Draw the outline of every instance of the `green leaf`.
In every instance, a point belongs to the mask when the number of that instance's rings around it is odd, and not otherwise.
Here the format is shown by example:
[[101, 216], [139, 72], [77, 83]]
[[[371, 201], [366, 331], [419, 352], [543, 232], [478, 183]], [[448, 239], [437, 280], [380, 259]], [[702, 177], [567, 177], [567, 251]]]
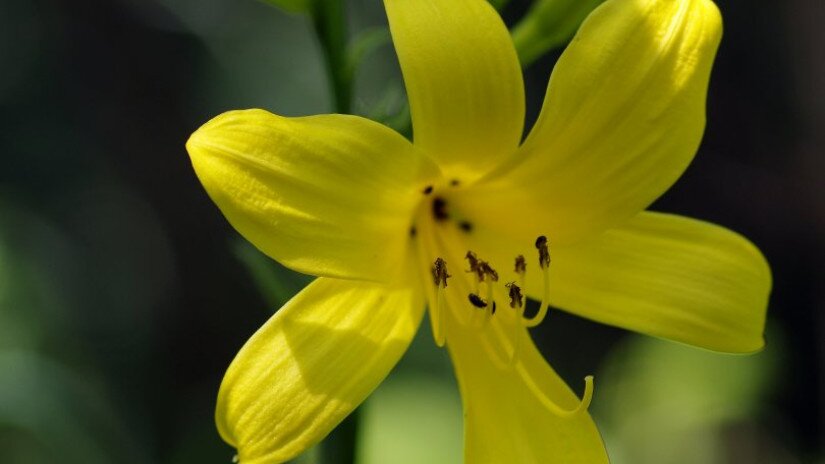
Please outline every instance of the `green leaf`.
[[718, 353], [650, 337], [632, 336], [614, 350], [596, 377], [598, 383], [591, 411], [599, 424], [614, 464], [647, 464], [660, 463], [679, 464], [724, 462], [724, 430], [729, 426], [750, 421], [758, 414], [777, 374], [777, 360], [782, 358], [776, 338], [771, 336], [772, 342], [765, 351], [747, 356]]
[[0, 462], [59, 462], [67, 464], [82, 464], [109, 463], [138, 464], [150, 461], [131, 438], [101, 392], [91, 386], [89, 379], [37, 354], [21, 351], [0, 351], [0, 445]]
[[309, 13], [311, 8], [311, 0], [260, 0], [267, 4], [271, 5], [289, 12], [296, 13]]
[[232, 250], [237, 259], [245, 266], [249, 273], [251, 278], [271, 310], [275, 311], [282, 306], [312, 280], [311, 277], [291, 271], [263, 254], [242, 238], [237, 237], [232, 244]]
[[580, 25], [593, 9], [600, 5], [605, 0], [537, 0], [520, 22], [513, 27], [511, 33], [522, 67], [526, 67], [542, 55], [550, 50], [566, 43], [575, 33]]
[[509, 2], [509, 0], [488, 0], [488, 4], [489, 2], [496, 10], [501, 11]]

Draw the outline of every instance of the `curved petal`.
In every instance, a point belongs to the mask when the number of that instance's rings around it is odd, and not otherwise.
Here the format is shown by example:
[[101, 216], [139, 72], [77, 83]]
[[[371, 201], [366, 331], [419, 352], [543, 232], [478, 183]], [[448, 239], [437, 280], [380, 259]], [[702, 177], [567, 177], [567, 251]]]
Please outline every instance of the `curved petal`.
[[534, 235], [541, 229], [557, 243], [571, 243], [602, 230], [641, 211], [672, 185], [690, 163], [701, 140], [705, 123], [705, 103], [711, 66], [721, 37], [721, 20], [717, 7], [709, 0], [610, 0], [595, 10], [584, 23], [554, 69], [540, 118], [522, 148], [518, 160], [489, 180], [489, 184], [479, 192], [467, 192], [473, 196], [462, 206], [480, 221], [500, 220], [484, 216], [491, 209], [524, 211], [530, 220], [507, 223], [513, 234]]
[[216, 413], [216, 424], [223, 439], [237, 448], [240, 462], [247, 464], [282, 462], [292, 458], [319, 441], [364, 400], [385, 377], [406, 349], [419, 325], [423, 312], [423, 301], [418, 292], [408, 288], [391, 288], [377, 284], [319, 278], [297, 295], [280, 310], [246, 343], [228, 369], [220, 388]]
[[446, 175], [465, 181], [474, 179], [514, 153], [522, 136], [524, 112], [524, 92], [520, 67], [508, 30], [494, 9], [484, 0], [384, 0], [393, 40], [399, 59], [411, 108], [415, 143], [435, 158]]
[[[469, 282], [475, 275], [465, 272], [463, 259], [465, 240], [461, 233], [445, 224], [421, 224], [423, 237], [430, 227], [437, 229], [437, 238], [421, 248], [425, 254], [445, 258], [451, 278], [443, 291], [446, 305], [436, 311], [430, 308], [431, 319], [438, 316], [445, 326], [446, 345], [449, 351], [459, 383], [465, 416], [465, 462], [469, 464], [489, 463], [560, 464], [606, 464], [608, 460], [599, 432], [588, 413], [583, 411], [571, 417], [563, 412], [576, 410], [581, 402], [547, 363], [535, 346], [526, 329], [516, 319], [516, 312], [507, 306], [502, 286], [494, 286], [492, 296]], [[469, 292], [478, 293], [489, 303], [491, 297], [499, 303], [495, 315], [468, 302]], [[423, 276], [431, 284], [424, 287], [432, 290], [432, 279]], [[512, 365], [508, 362], [517, 349]], [[480, 254], [479, 258], [488, 258], [488, 254]], [[504, 268], [499, 268], [500, 274], [505, 275]], [[439, 300], [431, 295], [430, 302]]]
[[551, 273], [556, 296], [552, 299], [553, 303], [583, 316], [610, 324], [719, 351], [752, 352], [762, 348], [767, 305], [772, 281], [769, 266], [757, 248], [743, 237], [724, 228], [708, 223], [678, 216], [645, 212], [620, 227], [609, 230], [592, 243], [578, 247], [560, 248], [556, 254], [556, 266]]
[[527, 464], [608, 464], [608, 457], [598, 430], [587, 411], [573, 417], [562, 417], [548, 409], [547, 403], [551, 402], [558, 408], [574, 410], [581, 401], [546, 362], [536, 348], [525, 328], [520, 329], [520, 359], [512, 369], [497, 367], [480, 349], [481, 335], [451, 327], [447, 342], [460, 387], [465, 413], [465, 462], [469, 464], [517, 462]]
[[[573, 246], [551, 246], [552, 262], [550, 272], [552, 305], [593, 320], [644, 333], [719, 351], [734, 352], [752, 352], [762, 348], [767, 303], [771, 286], [771, 274], [767, 263], [757, 248], [743, 237], [725, 228], [701, 221], [668, 214], [643, 212], [616, 228], [607, 231], [592, 240]], [[532, 243], [535, 237], [509, 237], [487, 230], [473, 231], [470, 244], [493, 256], [492, 261], [510, 263], [517, 253], [528, 257], [527, 292], [532, 298], [540, 297], [543, 287]]]
[[[564, 417], [558, 411], [573, 411], [579, 406], [580, 400], [546, 362], [535, 346], [526, 329], [515, 321], [515, 314], [499, 297], [499, 310], [485, 322], [479, 324], [479, 319], [489, 315], [470, 305], [465, 296], [472, 290], [466, 274], [455, 268], [451, 285], [446, 288], [447, 316], [446, 341], [459, 383], [465, 416], [465, 462], [469, 464], [514, 462], [528, 464], [596, 464], [609, 462], [597, 428], [586, 411], [572, 417]], [[519, 347], [515, 362], [511, 367], [507, 361], [515, 346]], [[470, 316], [460, 320], [462, 311]]]
[[313, 275], [387, 281], [406, 245], [412, 212], [436, 168], [397, 133], [377, 123], [355, 116], [327, 115], [286, 119], [259, 109], [224, 113], [208, 122], [192, 135], [187, 146], [195, 171], [210, 196], [234, 227], [264, 253], [292, 269]]

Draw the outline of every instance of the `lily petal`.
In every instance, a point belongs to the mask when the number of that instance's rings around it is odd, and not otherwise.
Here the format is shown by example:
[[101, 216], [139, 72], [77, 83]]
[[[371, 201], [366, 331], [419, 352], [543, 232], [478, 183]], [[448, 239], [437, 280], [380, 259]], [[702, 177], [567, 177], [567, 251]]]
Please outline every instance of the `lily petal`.
[[553, 303], [585, 317], [609, 324], [714, 350], [730, 352], [752, 352], [762, 348], [766, 313], [772, 280], [769, 266], [757, 248], [742, 236], [722, 227], [705, 222], [678, 216], [645, 212], [640, 214], [621, 227], [609, 230], [593, 242], [579, 247], [561, 248], [555, 254], [550, 276], [553, 283]]
[[513, 164], [489, 180], [487, 186], [462, 205], [475, 220], [500, 221], [483, 214], [489, 209], [516, 210], [530, 217], [532, 221], [511, 221], [507, 226], [513, 235], [534, 235], [541, 229], [557, 243], [570, 243], [594, 234], [643, 210], [672, 185], [690, 163], [699, 145], [705, 127], [705, 104], [710, 71], [721, 36], [722, 24], [718, 9], [711, 0], [609, 0], [589, 16], [559, 60], [552, 74], [541, 115]]
[[[586, 410], [570, 416], [567, 412], [578, 409], [581, 401], [547, 363], [535, 346], [527, 331], [515, 318], [515, 313], [500, 299], [498, 312], [492, 316], [470, 305], [464, 296], [471, 291], [466, 275], [456, 274], [446, 294], [451, 318], [447, 332], [447, 345], [459, 383], [465, 416], [465, 462], [469, 464], [514, 462], [529, 464], [597, 464], [609, 462], [598, 430]], [[519, 348], [514, 365], [508, 366], [509, 355], [517, 344]], [[462, 323], [456, 317], [456, 312], [474, 313]], [[480, 317], [489, 319], [480, 327], [474, 326]]]
[[[759, 350], [764, 344], [763, 335], [767, 305], [772, 280], [769, 267], [760, 251], [742, 236], [722, 227], [701, 221], [669, 214], [643, 212], [616, 228], [607, 231], [593, 239], [574, 246], [553, 246], [551, 238], [550, 292], [552, 305], [592, 320], [717, 351], [744, 353]], [[530, 263], [535, 261], [531, 238], [522, 236], [517, 241], [488, 230], [476, 230], [471, 240], [478, 249], [492, 249], [496, 260], [507, 262], [516, 254], [524, 254]], [[540, 299], [542, 289], [541, 275], [536, 264], [527, 266], [527, 294]]]
[[459, 382], [465, 413], [465, 462], [469, 464], [515, 462], [529, 464], [593, 464], [608, 463], [606, 451], [599, 433], [590, 415], [585, 411], [572, 417], [560, 416], [549, 410], [547, 404], [569, 411], [575, 410], [581, 401], [546, 362], [536, 348], [525, 328], [520, 330], [520, 348], [519, 361], [510, 369], [502, 369], [491, 362], [490, 358], [479, 352], [480, 337], [463, 330], [451, 330], [448, 342], [450, 353]]
[[356, 116], [338, 115], [286, 118], [260, 110], [229, 111], [206, 123], [190, 137], [187, 146], [195, 171], [210, 196], [234, 227], [265, 254], [297, 271], [320, 276], [386, 281], [391, 279], [406, 246], [412, 211], [429, 179], [437, 170], [431, 162], [417, 152], [402, 136], [379, 124]]
[[436, 159], [445, 174], [465, 182], [476, 178], [515, 153], [522, 135], [524, 112], [524, 91], [520, 66], [508, 30], [494, 9], [484, 0], [384, 0], [393, 40], [399, 59], [411, 108], [415, 144]]
[[[470, 464], [488, 463], [563, 464], [600, 464], [609, 462], [597, 428], [586, 410], [590, 398], [586, 399], [585, 409], [572, 414], [583, 403], [546, 362], [512, 308], [508, 307], [505, 297], [494, 290], [492, 295], [480, 292], [488, 305], [490, 296], [497, 301], [498, 311], [492, 316], [489, 307], [483, 310], [468, 301], [468, 294], [480, 291], [470, 281], [475, 276], [463, 271], [462, 259], [466, 236], [449, 226], [433, 225], [440, 229], [439, 239], [422, 247], [428, 254], [445, 257], [452, 275], [447, 287], [443, 289], [446, 304], [439, 312], [444, 311], [446, 342], [459, 383], [465, 416], [465, 463]], [[484, 259], [492, 257], [483, 250], [477, 250]], [[499, 268], [500, 274], [506, 274], [504, 268]]]
[[420, 323], [424, 307], [420, 292], [407, 288], [391, 288], [377, 284], [318, 278], [283, 307], [246, 343], [228, 369], [220, 388], [216, 414], [217, 427], [223, 439], [237, 448], [240, 462], [246, 464], [282, 462], [292, 458], [319, 441], [364, 400], [385, 377], [406, 349]]

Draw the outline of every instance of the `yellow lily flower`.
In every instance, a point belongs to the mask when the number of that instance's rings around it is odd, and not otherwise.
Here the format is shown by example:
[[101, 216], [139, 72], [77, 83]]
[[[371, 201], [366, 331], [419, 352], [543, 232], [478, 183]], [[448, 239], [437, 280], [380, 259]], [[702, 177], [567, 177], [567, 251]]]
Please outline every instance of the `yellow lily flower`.
[[[186, 145], [198, 178], [232, 225], [263, 252], [294, 270], [319, 277], [282, 308], [245, 344], [227, 371], [218, 396], [216, 422], [222, 438], [237, 448], [241, 464], [284, 462], [321, 440], [375, 388], [403, 354], [422, 319], [426, 299], [436, 341], [448, 348], [458, 377], [465, 413], [465, 460], [472, 463], [606, 463], [607, 455], [587, 408], [593, 388], [589, 378], [580, 400], [543, 359], [526, 330], [541, 321], [549, 304], [590, 319], [715, 350], [748, 353], [762, 348], [766, 303], [771, 284], [770, 270], [760, 252], [742, 236], [699, 220], [643, 211], [681, 175], [694, 155], [704, 130], [706, 87], [721, 33], [720, 13], [710, 0], [608, 0], [589, 16], [554, 68], [541, 116], [522, 144], [524, 93], [519, 64], [506, 26], [485, 0], [384, 0], [414, 119], [414, 144], [378, 123], [347, 114], [286, 118], [260, 110], [225, 112], [196, 131]], [[527, 317], [520, 293], [543, 302], [538, 315]]]

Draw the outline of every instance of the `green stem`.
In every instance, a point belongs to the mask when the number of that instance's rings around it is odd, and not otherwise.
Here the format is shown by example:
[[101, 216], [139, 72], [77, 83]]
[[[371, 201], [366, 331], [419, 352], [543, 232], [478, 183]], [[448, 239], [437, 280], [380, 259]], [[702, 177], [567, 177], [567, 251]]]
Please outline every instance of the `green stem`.
[[346, 19], [342, 0], [313, 0], [311, 14], [315, 30], [320, 42], [330, 80], [330, 85], [335, 106], [335, 111], [339, 113], [349, 113], [351, 108], [353, 75], [347, 59], [347, 34]]
[[[342, 114], [351, 112], [351, 106], [354, 71], [349, 58], [346, 19], [342, 0], [312, 0], [312, 14], [313, 24], [323, 52], [336, 112]], [[321, 450], [323, 464], [355, 464], [357, 437], [359, 426], [359, 410], [355, 409], [324, 441]]]
[[360, 408], [356, 409], [330, 433], [323, 442], [321, 449], [322, 458], [321, 461], [324, 464], [354, 464], [356, 461], [356, 451], [358, 432], [360, 420]]

